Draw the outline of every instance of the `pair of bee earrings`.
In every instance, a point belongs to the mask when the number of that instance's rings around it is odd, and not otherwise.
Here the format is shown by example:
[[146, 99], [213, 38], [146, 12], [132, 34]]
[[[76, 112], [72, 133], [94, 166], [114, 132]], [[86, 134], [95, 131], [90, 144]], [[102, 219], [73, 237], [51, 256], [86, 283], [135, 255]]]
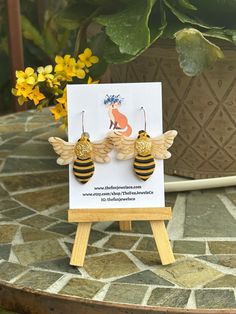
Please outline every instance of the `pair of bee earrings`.
[[177, 134], [177, 131], [173, 130], [168, 131], [161, 135], [153, 138], [150, 138], [146, 131], [146, 114], [144, 108], [140, 107], [144, 111], [145, 125], [144, 130], [140, 130], [137, 138], [132, 138], [120, 135], [115, 132], [110, 132], [106, 138], [100, 141], [92, 142], [90, 141], [88, 133], [84, 131], [84, 110], [82, 113], [82, 133], [80, 138], [75, 144], [69, 143], [57, 137], [51, 137], [47, 140], [52, 144], [55, 151], [60, 157], [56, 160], [59, 165], [66, 165], [73, 162], [73, 173], [77, 180], [83, 184], [87, 183], [93, 175], [95, 170], [94, 161], [100, 163], [106, 163], [110, 161], [109, 153], [114, 147], [117, 151], [117, 159], [122, 160], [126, 160], [134, 158], [134, 164], [133, 162], [134, 171], [139, 179], [146, 181], [153, 174], [155, 167], [155, 159], [167, 159], [171, 157], [171, 155], [168, 149], [173, 143], [173, 141]]

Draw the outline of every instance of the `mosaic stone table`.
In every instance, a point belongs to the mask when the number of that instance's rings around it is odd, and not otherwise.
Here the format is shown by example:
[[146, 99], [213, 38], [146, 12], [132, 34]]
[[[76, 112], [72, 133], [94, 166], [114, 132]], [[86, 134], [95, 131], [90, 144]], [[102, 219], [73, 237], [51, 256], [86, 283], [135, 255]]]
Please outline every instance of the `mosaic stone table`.
[[68, 195], [68, 179], [67, 168], [60, 167], [55, 162], [55, 155], [47, 141], [48, 137], [53, 135], [64, 136], [52, 121], [48, 110], [41, 113], [30, 111], [1, 117], [0, 122], [1, 145], [0, 156], [1, 179], [0, 190], [0, 306], [21, 313], [110, 313], [208, 313], [209, 308], [215, 313], [236, 313], [235, 289], [236, 283], [236, 188], [199, 191], [187, 193], [171, 193], [166, 195], [167, 206], [173, 206], [173, 217], [167, 227], [177, 262], [173, 265], [161, 266], [148, 222], [134, 223], [132, 233], [120, 233], [116, 222], [94, 224], [90, 238], [84, 268], [69, 267], [69, 259], [77, 224], [67, 223]]

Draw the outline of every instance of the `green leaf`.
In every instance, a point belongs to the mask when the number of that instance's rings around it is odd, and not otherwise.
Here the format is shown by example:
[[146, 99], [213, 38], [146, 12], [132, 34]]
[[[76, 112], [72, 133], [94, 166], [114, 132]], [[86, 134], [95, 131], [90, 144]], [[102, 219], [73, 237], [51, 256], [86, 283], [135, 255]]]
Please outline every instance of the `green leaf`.
[[104, 56], [105, 60], [109, 63], [116, 64], [123, 63], [131, 61], [137, 57], [129, 54], [122, 54], [119, 49], [119, 46], [117, 45], [108, 38], [107, 37], [104, 47]]
[[155, 40], [161, 36], [166, 26], [166, 18], [165, 13], [163, 9], [162, 4], [160, 0], [157, 0], [153, 8], [149, 18], [148, 25], [148, 26], [150, 30], [150, 44], [142, 49], [135, 55], [128, 54], [124, 53], [121, 53], [118, 45], [117, 45], [108, 38], [106, 40], [104, 46], [104, 57], [107, 62], [110, 63], [116, 64], [129, 62], [133, 60], [138, 56], [144, 52]]
[[93, 54], [94, 55], [99, 56], [103, 55], [105, 46], [105, 41], [106, 43], [107, 36], [104, 32], [100, 32], [90, 38], [89, 39], [88, 44], [90, 49], [92, 50]]
[[227, 36], [227, 35], [231, 37], [232, 42], [236, 45], [236, 29], [225, 29], [224, 32], [225, 35]]
[[135, 0], [125, 2], [125, 8], [117, 13], [110, 15], [97, 16], [96, 21], [106, 27], [106, 33], [115, 44], [119, 46], [119, 49], [122, 54], [136, 55], [138, 52], [146, 47], [150, 45], [150, 32], [148, 26], [148, 21], [154, 1], [152, 0]]
[[56, 25], [53, 17], [51, 14], [51, 12], [48, 12], [48, 17], [45, 22], [44, 29], [44, 35], [46, 50], [47, 54], [50, 55], [55, 56], [56, 54], [60, 54], [59, 48], [58, 37], [57, 39], [58, 32], [57, 25]]
[[224, 56], [220, 48], [209, 41], [205, 39], [201, 32], [195, 29], [192, 28], [188, 29], [184, 29], [176, 33], [176, 49], [179, 54], [179, 60], [180, 66], [183, 70], [186, 75], [190, 76], [194, 76], [199, 74], [206, 68], [212, 65], [218, 60], [223, 58]]
[[196, 6], [192, 5], [189, 1], [190, 0], [180, 0], [178, 1], [181, 7], [182, 6], [184, 8], [191, 10], [197, 10]]
[[68, 30], [74, 30], [78, 28], [82, 21], [86, 19], [87, 17], [91, 15], [96, 8], [88, 3], [82, 3], [80, 0], [80, 3], [73, 4], [60, 11], [56, 16], [56, 19], [59, 25], [67, 29]]
[[28, 18], [23, 15], [21, 17], [22, 27], [23, 37], [27, 39], [33, 41], [34, 44], [39, 47], [43, 50], [45, 51], [45, 43], [43, 38], [39, 32], [33, 25]]
[[236, 1], [234, 0], [205, 0], [201, 1], [197, 0], [191, 0], [191, 3], [196, 6], [198, 10], [193, 14], [195, 14], [201, 19], [213, 25], [215, 25], [227, 28], [231, 28], [235, 29], [236, 27]]
[[191, 28], [191, 25], [187, 23], [183, 23], [174, 15], [169, 11], [167, 11], [166, 14], [166, 18], [167, 24], [165, 28], [161, 37], [165, 39], [174, 39], [175, 37], [175, 33], [183, 29], [184, 28]]
[[151, 12], [148, 23], [148, 25], [150, 32], [150, 44], [151, 44], [160, 37], [163, 33], [163, 32], [167, 25], [166, 16], [162, 3], [160, 0], [157, 0], [154, 5]]
[[231, 36], [226, 34], [224, 30], [211, 30], [201, 33], [206, 37], [210, 37], [214, 38], [228, 41], [233, 43], [232, 37]]
[[184, 10], [182, 10], [178, 7], [178, 3], [174, 0], [163, 0], [165, 4], [176, 17], [183, 23], [188, 23], [194, 25], [200, 26], [201, 27], [210, 29], [215, 28], [223, 28], [221, 27], [216, 25], [214, 26], [202, 20], [197, 16], [192, 16], [186, 14]]
[[105, 72], [107, 68], [108, 64], [103, 57], [99, 57], [99, 62], [97, 64], [93, 64], [93, 65], [89, 70], [89, 76], [91, 76], [93, 80], [99, 80], [101, 77]]

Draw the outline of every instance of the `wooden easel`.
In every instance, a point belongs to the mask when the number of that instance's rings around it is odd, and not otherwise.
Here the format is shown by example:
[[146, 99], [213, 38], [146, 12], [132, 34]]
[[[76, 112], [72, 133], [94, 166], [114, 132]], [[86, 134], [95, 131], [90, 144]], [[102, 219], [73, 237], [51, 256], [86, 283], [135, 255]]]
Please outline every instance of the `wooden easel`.
[[165, 225], [163, 221], [171, 219], [171, 208], [167, 207], [161, 208], [119, 208], [107, 209], [72, 209], [68, 211], [68, 222], [78, 222], [78, 224], [70, 262], [70, 264], [76, 266], [83, 266], [92, 222], [113, 221], [119, 221], [120, 229], [124, 231], [131, 231], [131, 221], [150, 221], [153, 234], [160, 257], [162, 264], [165, 265], [175, 262], [175, 259], [170, 244], [169, 239]]

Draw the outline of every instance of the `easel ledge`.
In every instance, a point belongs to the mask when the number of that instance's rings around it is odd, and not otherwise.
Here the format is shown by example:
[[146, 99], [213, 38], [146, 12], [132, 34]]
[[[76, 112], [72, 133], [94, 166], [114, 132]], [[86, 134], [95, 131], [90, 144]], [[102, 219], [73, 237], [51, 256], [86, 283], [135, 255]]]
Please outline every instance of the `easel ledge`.
[[111, 209], [107, 208], [101, 209], [70, 209], [68, 212], [68, 222], [78, 222], [78, 224], [70, 262], [71, 265], [78, 266], [83, 266], [90, 232], [92, 224], [92, 222], [113, 221], [119, 221], [122, 228], [123, 225], [123, 230], [131, 230], [131, 221], [145, 221], [149, 220], [152, 228], [153, 234], [155, 240], [162, 264], [165, 265], [175, 262], [175, 260], [169, 240], [164, 221], [172, 218], [171, 207], [164, 207], [158, 208], [115, 208]]
[[109, 209], [111, 208], [99, 209], [70, 209], [68, 212], [68, 222], [92, 222], [113, 221], [130, 221], [134, 220], [139, 221], [150, 220], [167, 220], [171, 219], [172, 215], [170, 207], [166, 207], [158, 208], [117, 208]]

